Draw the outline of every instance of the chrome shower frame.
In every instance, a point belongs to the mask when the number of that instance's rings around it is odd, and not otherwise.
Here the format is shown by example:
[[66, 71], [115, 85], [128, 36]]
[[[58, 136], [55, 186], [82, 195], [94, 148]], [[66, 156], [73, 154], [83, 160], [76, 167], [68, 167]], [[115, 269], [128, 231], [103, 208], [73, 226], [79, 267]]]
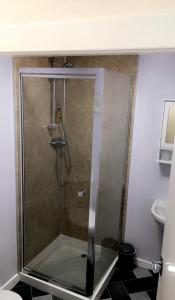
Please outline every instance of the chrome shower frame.
[[[96, 209], [98, 198], [99, 178], [100, 154], [102, 115], [103, 98], [104, 78], [104, 68], [73, 68], [69, 69], [63, 68], [20, 68], [20, 119], [21, 117], [20, 124], [20, 162], [21, 174], [20, 187], [21, 191], [20, 202], [20, 229], [19, 248], [21, 249], [20, 260], [19, 258], [20, 265], [19, 267], [21, 278], [26, 282], [51, 293], [55, 295], [60, 296], [64, 294], [64, 299], [88, 299], [83, 296], [90, 296], [93, 292], [94, 275], [95, 255], [94, 247], [96, 216]], [[95, 80], [94, 110], [93, 117], [93, 126], [92, 149], [91, 174], [90, 185], [90, 201], [89, 214], [88, 237], [88, 257], [87, 262], [86, 289], [85, 291], [68, 285], [61, 282], [57, 282], [57, 286], [53, 280], [38, 274], [30, 273], [24, 266], [24, 208], [23, 203], [25, 199], [24, 160], [24, 133], [23, 124], [24, 120], [23, 111], [23, 102], [24, 98], [23, 93], [23, 79], [27, 77], [45, 78], [56, 79], [82, 79]], [[117, 260], [117, 256], [103, 277], [100, 283], [94, 291], [97, 295], [99, 291], [98, 291], [110, 275], [113, 268]], [[80, 295], [76, 295], [77, 291]], [[92, 295], [91, 299], [95, 299]]]

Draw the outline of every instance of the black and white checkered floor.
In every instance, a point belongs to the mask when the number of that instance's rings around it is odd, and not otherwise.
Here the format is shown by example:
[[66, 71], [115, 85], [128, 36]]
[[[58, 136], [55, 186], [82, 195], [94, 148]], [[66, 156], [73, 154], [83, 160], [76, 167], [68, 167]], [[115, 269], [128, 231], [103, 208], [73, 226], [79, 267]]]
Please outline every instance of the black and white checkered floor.
[[[157, 287], [158, 281], [158, 276], [154, 274], [149, 270], [137, 267], [132, 272], [122, 273], [118, 271], [115, 272], [103, 294], [101, 299], [132, 300], [156, 300]], [[21, 296], [23, 300], [60, 300], [52, 295], [49, 295], [26, 284], [21, 282], [19, 282], [12, 290], [17, 293]]]
[[117, 271], [115, 272], [101, 298], [101, 299], [132, 300], [156, 300], [157, 288], [158, 282], [158, 278], [157, 274], [154, 274], [150, 271], [149, 270], [138, 267], [131, 272], [125, 273], [123, 273], [123, 274]]

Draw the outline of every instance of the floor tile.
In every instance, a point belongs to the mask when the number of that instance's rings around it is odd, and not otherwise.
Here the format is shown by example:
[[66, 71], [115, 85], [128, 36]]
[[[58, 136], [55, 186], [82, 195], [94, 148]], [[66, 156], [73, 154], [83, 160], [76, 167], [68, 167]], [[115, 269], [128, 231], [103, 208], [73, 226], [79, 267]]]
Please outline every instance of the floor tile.
[[117, 300], [121, 299], [122, 300], [130, 300], [130, 298], [124, 285], [122, 285], [124, 284], [119, 282], [117, 283], [111, 284], [108, 288], [109, 293], [112, 299]]
[[53, 300], [64, 300], [55, 296], [52, 296]]
[[18, 286], [13, 288], [12, 291], [16, 292], [18, 294], [22, 297], [23, 300], [32, 300], [31, 286], [27, 285], [22, 285], [24, 286]]
[[153, 273], [150, 269], [150, 271], [152, 275], [155, 279], [158, 283], [159, 276], [159, 273]]
[[129, 295], [131, 299], [132, 300], [150, 300], [150, 298], [148, 294], [146, 293], [148, 292], [141, 292], [137, 293], [129, 294]]
[[141, 267], [136, 267], [133, 271], [133, 272], [136, 277], [137, 278], [141, 278], [148, 277], [152, 276], [151, 272], [147, 269], [139, 268]]
[[156, 300], [157, 290], [153, 290], [151, 291], [147, 291], [148, 294], [151, 300]]
[[19, 281], [14, 287], [14, 288], [24, 286], [29, 286], [29, 285], [21, 281]]
[[143, 278], [132, 280], [126, 281], [123, 283], [127, 290], [129, 294], [143, 291], [152, 290], [157, 288], [157, 285], [155, 279], [152, 277], [146, 277], [148, 278]]
[[112, 277], [110, 281], [110, 283], [114, 283], [115, 282], [128, 280], [133, 279], [137, 278], [136, 277], [132, 271], [126, 272], [122, 272], [116, 271]]
[[33, 287], [32, 288], [32, 296], [33, 298], [36, 297], [47, 295], [49, 294], [45, 292], [40, 290]]
[[110, 298], [110, 295], [107, 289], [105, 289], [100, 299], [106, 299]]
[[[152, 271], [144, 269], [137, 267], [133, 271], [123, 273], [117, 270], [112, 277], [107, 287], [102, 294], [101, 299], [112, 300], [156, 300], [157, 287], [158, 279], [158, 275], [152, 273]], [[17, 293], [21, 296], [23, 300], [64, 300], [53, 296], [52, 296], [42, 291], [32, 287], [20, 281], [12, 290]]]

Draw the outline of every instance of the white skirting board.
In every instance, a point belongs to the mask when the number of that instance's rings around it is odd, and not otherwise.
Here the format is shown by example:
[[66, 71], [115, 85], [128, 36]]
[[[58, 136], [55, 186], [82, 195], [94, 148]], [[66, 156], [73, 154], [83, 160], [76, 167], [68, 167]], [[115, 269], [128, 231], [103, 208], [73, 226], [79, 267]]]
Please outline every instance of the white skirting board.
[[11, 290], [20, 280], [20, 275], [18, 274], [16, 274], [8, 280], [5, 284], [0, 287], [0, 289], [9, 290]]
[[152, 270], [152, 262], [151, 261], [143, 260], [145, 259], [136, 258], [136, 265], [143, 268], [147, 269]]

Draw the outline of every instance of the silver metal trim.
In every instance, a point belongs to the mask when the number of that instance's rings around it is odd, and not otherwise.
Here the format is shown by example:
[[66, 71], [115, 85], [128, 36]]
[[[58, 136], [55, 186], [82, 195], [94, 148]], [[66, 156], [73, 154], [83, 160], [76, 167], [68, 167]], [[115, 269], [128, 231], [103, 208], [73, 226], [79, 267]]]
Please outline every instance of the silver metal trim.
[[90, 199], [89, 212], [89, 224], [88, 229], [89, 227], [88, 240], [88, 248], [87, 271], [87, 290], [91, 294], [93, 290], [94, 275], [95, 263], [95, 246], [94, 248], [95, 241], [95, 237], [96, 215], [96, 209], [98, 198], [99, 179], [100, 165], [100, 149], [101, 141], [102, 119], [102, 112], [103, 94], [104, 70], [99, 70], [96, 80], [95, 89], [94, 109], [93, 122], [92, 150], [91, 171]]
[[23, 77], [34, 78], [41, 78], [58, 79], [82, 79], [82, 80], [86, 79], [93, 80], [91, 79], [96, 79], [96, 76], [94, 75], [67, 75], [61, 74], [63, 75], [54, 74], [56, 75], [44, 74], [40, 73], [36, 74], [35, 73], [25, 74], [21, 73], [22, 78]]
[[20, 120], [19, 124], [20, 134], [20, 157], [20, 175], [21, 179], [20, 194], [20, 218], [20, 223], [21, 227], [20, 234], [20, 240], [21, 244], [20, 246], [21, 252], [20, 265], [21, 269], [23, 269], [24, 261], [24, 208], [23, 204], [24, 196], [23, 192], [24, 182], [24, 166], [23, 162], [24, 158], [24, 141], [23, 122], [23, 92], [22, 85], [23, 87], [22, 81], [22, 77], [21, 74], [19, 79], [20, 83], [20, 93], [19, 110]]
[[51, 78], [55, 78], [61, 79], [59, 78], [66, 79], [70, 78], [79, 79], [96, 79], [100, 71], [105, 70], [102, 68], [70, 68], [72, 69], [66, 68], [20, 68], [19, 71], [20, 75], [24, 77], [34, 77]]
[[100, 73], [99, 72], [103, 70], [104, 72], [104, 68], [66, 68], [19, 68], [19, 73], [26, 74], [41, 74], [50, 75], [55, 74], [63, 76], [66, 75], [71, 75], [73, 76], [78, 75], [83, 76], [85, 75], [96, 76]]

